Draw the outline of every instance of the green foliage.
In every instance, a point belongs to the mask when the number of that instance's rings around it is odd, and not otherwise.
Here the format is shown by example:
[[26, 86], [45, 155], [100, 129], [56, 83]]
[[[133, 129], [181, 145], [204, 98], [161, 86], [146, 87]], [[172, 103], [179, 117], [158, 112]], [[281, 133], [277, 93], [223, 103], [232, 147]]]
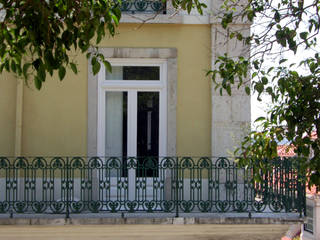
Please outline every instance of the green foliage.
[[203, 8], [204, 8], [208, 7], [203, 3], [198, 0], [172, 0], [172, 4], [174, 8], [182, 8], [183, 10], [187, 10], [188, 13], [190, 13], [192, 9], [196, 9], [200, 14], [203, 14]]
[[[231, 96], [231, 86], [244, 87], [247, 94], [257, 93], [257, 99], [261, 101], [261, 95], [267, 96], [271, 100], [272, 106], [266, 117], [261, 117], [255, 121], [260, 124], [258, 130], [252, 131], [244, 139], [239, 149], [235, 153], [240, 156], [239, 161], [241, 165], [253, 164], [261, 169], [266, 169], [268, 164], [264, 159], [271, 159], [277, 156], [277, 143], [286, 138], [299, 158], [299, 165], [305, 172], [309, 186], [316, 185], [320, 187], [320, 64], [319, 49], [316, 44], [319, 37], [320, 19], [318, 12], [320, 5], [319, 1], [291, 1], [281, 0], [274, 3], [267, 0], [254, 0], [242, 1], [230, 0], [225, 0], [222, 6], [224, 11], [221, 21], [222, 27], [229, 31], [229, 37], [242, 41], [244, 45], [252, 46], [251, 56], [247, 58], [242, 57], [232, 58], [226, 55], [217, 58], [215, 70], [209, 72], [216, 87], [222, 95], [224, 90]], [[253, 21], [260, 16], [264, 19], [263, 31], [253, 28], [251, 35], [245, 37], [239, 32], [233, 30], [228, 26], [241, 18], [244, 21]], [[289, 52], [296, 54], [300, 51], [313, 51], [313, 55], [305, 58], [296, 62], [291, 59], [292, 64], [288, 65], [288, 60], [283, 57], [282, 52]], [[264, 56], [272, 55], [277, 57], [275, 61], [264, 61]], [[248, 78], [251, 72], [251, 83], [250, 88]], [[319, 138], [314, 137], [315, 133]]]
[[[30, 75], [34, 78], [34, 82], [37, 89], [40, 89], [48, 74], [52, 76], [57, 70], [60, 81], [64, 79], [67, 69], [71, 69], [74, 73], [78, 73], [77, 65], [69, 58], [70, 52], [79, 49], [82, 53], [87, 52], [93, 39], [96, 39], [95, 43], [98, 44], [107, 33], [112, 36], [115, 34], [115, 29], [119, 22], [121, 15], [120, 6], [120, 2], [116, 1], [102, 0], [96, 1], [74, 0], [58, 0], [36, 1], [20, 0], [7, 1], [1, 0], [1, 9], [4, 16], [2, 22], [0, 22], [0, 73], [4, 70], [12, 72], [25, 79]], [[96, 62], [93, 66], [93, 72], [97, 73], [100, 63]], [[93, 52], [88, 54], [88, 58], [92, 56], [96, 58], [97, 53]], [[106, 64], [106, 60], [100, 58], [100, 60]]]

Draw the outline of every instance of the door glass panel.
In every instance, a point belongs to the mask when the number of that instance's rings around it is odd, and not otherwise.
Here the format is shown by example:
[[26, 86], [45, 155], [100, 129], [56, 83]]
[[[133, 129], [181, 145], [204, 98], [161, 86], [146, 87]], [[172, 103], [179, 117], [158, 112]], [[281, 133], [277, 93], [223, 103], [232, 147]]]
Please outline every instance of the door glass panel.
[[[127, 169], [126, 168], [127, 144], [127, 92], [106, 92], [106, 128], [105, 126], [106, 131], [105, 136], [106, 136], [105, 143], [105, 155], [111, 157], [119, 157], [119, 163], [123, 163], [123, 169]], [[127, 172], [123, 170], [122, 176], [127, 174]], [[112, 170], [113, 173], [117, 170]]]
[[138, 162], [137, 177], [156, 177], [158, 174], [158, 170], [157, 163], [158, 165], [159, 145], [159, 92], [138, 92], [137, 121], [137, 150]]
[[160, 67], [158, 66], [113, 66], [112, 69], [112, 73], [106, 71], [106, 80], [133, 80], [137, 81], [142, 80], [160, 80]]

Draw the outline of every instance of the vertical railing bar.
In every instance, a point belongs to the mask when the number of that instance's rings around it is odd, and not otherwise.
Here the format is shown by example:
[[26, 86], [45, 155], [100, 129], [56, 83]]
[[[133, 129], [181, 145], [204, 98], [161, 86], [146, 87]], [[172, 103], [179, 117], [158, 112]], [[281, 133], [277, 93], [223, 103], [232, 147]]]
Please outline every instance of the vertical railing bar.
[[[47, 159], [45, 159], [45, 164], [42, 170], [42, 184], [40, 185], [42, 193], [42, 200], [45, 204], [47, 210], [47, 189], [48, 191], [47, 187], [45, 191], [44, 190], [44, 182], [47, 182], [48, 181], [47, 178]], [[45, 178], [45, 181], [44, 180]]]
[[66, 196], [67, 194], [66, 201], [66, 217], [67, 219], [70, 218], [69, 205], [69, 183], [70, 179], [69, 174], [69, 159], [70, 158], [66, 157], [66, 169], [65, 167], [66, 173]]
[[178, 172], [179, 160], [177, 156], [176, 158], [176, 172], [175, 170], [176, 174], [175, 172], [176, 183], [175, 186], [176, 184], [175, 188], [176, 186], [175, 192], [176, 190], [175, 196], [176, 200], [175, 198], [176, 208], [176, 213], [175, 217], [179, 217], [179, 197], [178, 193], [179, 195], [178, 186], [179, 184], [178, 183], [179, 179], [178, 181]]

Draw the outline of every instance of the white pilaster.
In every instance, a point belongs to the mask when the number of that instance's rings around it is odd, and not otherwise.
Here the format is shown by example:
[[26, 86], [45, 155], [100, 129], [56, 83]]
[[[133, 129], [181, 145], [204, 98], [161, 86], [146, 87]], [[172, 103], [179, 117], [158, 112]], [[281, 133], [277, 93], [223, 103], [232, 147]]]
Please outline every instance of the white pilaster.
[[[236, 146], [239, 146], [243, 137], [248, 131], [250, 126], [251, 116], [250, 97], [244, 92], [244, 88], [237, 89], [236, 84], [232, 90], [232, 96], [228, 96], [225, 91], [221, 97], [219, 90], [214, 90], [214, 83], [212, 87], [212, 156], [218, 157], [223, 156], [230, 156], [231, 152], [233, 152]], [[242, 43], [242, 42], [235, 39], [230, 40], [228, 36], [228, 30], [223, 29], [217, 18], [214, 18], [217, 20], [211, 22], [212, 50], [212, 69], [215, 69], [215, 62], [219, 56], [224, 55], [226, 52], [230, 57], [249, 56], [249, 48]], [[244, 22], [237, 24], [233, 24], [230, 29], [240, 31], [244, 35], [250, 35], [250, 24]], [[212, 10], [213, 14], [217, 14], [219, 10], [217, 7], [222, 3], [218, 0], [211, 5], [213, 6]]]

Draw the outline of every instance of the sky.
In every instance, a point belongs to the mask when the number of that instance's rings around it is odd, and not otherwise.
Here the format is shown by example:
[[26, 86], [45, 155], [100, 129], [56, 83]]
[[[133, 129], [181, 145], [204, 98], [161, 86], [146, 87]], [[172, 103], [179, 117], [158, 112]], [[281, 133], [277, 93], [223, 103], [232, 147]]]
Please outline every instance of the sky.
[[[261, 102], [257, 100], [257, 94], [251, 95], [251, 125], [252, 129], [256, 129], [254, 122], [258, 117], [262, 116], [266, 116], [267, 109], [271, 104], [271, 100], [264, 96], [261, 97], [262, 101]], [[315, 52], [319, 52], [320, 46], [319, 44], [319, 48], [315, 48], [312, 50], [307, 51], [301, 48], [300, 47], [295, 55], [293, 52], [285, 52], [281, 57], [289, 60], [285, 63], [287, 67], [292, 63], [298, 63], [307, 57], [313, 56]], [[256, 19], [257, 23], [254, 26], [252, 31], [256, 31], [260, 32], [264, 30], [263, 24], [259, 24], [259, 21], [263, 22], [267, 21], [263, 18], [259, 18], [261, 19]], [[265, 61], [266, 66], [275, 66], [275, 62], [280, 59], [280, 56], [276, 59], [266, 56]], [[300, 29], [303, 31], [305, 31], [307, 27], [307, 22], [310, 16], [304, 15], [303, 20], [304, 18], [304, 26], [302, 22]], [[295, 69], [300, 74], [306, 71], [302, 66]], [[304, 0], [304, 6], [306, 6], [313, 2], [311, 0]], [[281, 49], [278, 47], [276, 47], [272, 50], [278, 51]]]

